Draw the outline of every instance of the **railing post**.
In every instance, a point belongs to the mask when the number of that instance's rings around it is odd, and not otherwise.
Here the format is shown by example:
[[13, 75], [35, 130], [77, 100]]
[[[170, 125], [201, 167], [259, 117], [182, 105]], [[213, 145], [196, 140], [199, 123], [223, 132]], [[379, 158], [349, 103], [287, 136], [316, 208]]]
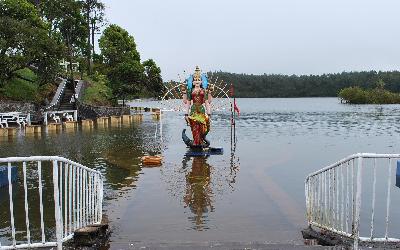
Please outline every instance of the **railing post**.
[[99, 186], [98, 190], [99, 194], [98, 209], [99, 216], [98, 221], [100, 224], [102, 221], [102, 211], [103, 195], [103, 182], [101, 177], [98, 173], [98, 180], [99, 184], [98, 184]]
[[309, 177], [306, 181], [305, 190], [306, 188], [306, 206], [307, 220], [310, 227], [311, 225], [312, 219], [312, 215], [310, 199], [310, 179]]
[[54, 196], [55, 212], [56, 232], [57, 248], [58, 250], [62, 250], [62, 235], [61, 214], [60, 207], [58, 179], [58, 165], [56, 160], [54, 160], [53, 163], [53, 178]]
[[48, 125], [48, 121], [47, 116], [48, 113], [46, 112], [44, 112], [44, 125]]
[[306, 211], [306, 216], [308, 224], [310, 225], [309, 213], [308, 198], [308, 188], [307, 181], [308, 183], [308, 178], [306, 178], [304, 185], [305, 191], [305, 195]]
[[39, 189], [40, 209], [40, 216], [41, 226], [42, 242], [44, 245], [45, 241], [45, 231], [44, 227], [43, 210], [43, 190], [42, 184], [43, 186], [42, 179], [42, 174], [41, 161], [38, 161], [38, 168], [39, 184]]
[[9, 197], [10, 215], [10, 220], [11, 224], [12, 236], [13, 247], [17, 246], [16, 245], [16, 236], [14, 220], [14, 213], [13, 196], [12, 179], [11, 174], [12, 170], [11, 166], [11, 162], [8, 162], [8, 179], [9, 193]]
[[391, 188], [392, 170], [391, 172], [392, 166], [391, 168], [392, 163], [392, 159], [390, 157], [389, 159], [388, 178], [388, 182], [387, 199], [386, 210], [386, 214], [385, 239], [388, 240], [389, 226], [389, 218], [391, 199]]
[[162, 118], [163, 120], [162, 113], [162, 109], [160, 108], [159, 107], [160, 111], [160, 139], [162, 143], [163, 141], [163, 122]]
[[356, 200], [355, 214], [353, 216], [353, 234], [354, 240], [353, 249], [356, 250], [358, 249], [359, 241], [359, 225], [360, 215], [361, 203], [362, 183], [362, 166], [363, 160], [362, 156], [359, 156], [358, 159], [357, 179]]

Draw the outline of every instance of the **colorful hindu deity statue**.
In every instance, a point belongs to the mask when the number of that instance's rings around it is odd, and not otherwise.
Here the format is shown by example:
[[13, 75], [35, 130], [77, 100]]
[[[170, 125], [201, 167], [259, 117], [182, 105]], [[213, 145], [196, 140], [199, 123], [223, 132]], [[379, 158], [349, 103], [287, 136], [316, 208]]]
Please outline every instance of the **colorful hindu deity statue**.
[[207, 77], [205, 73], [201, 73], [199, 67], [196, 67], [194, 74], [189, 76], [189, 77], [186, 81], [186, 87], [182, 90], [183, 94], [183, 101], [185, 105], [186, 109], [185, 120], [190, 125], [193, 137], [193, 141], [191, 141], [189, 146], [200, 147], [205, 147], [209, 145], [209, 143], [206, 139], [206, 136], [210, 130], [211, 104], [212, 96]]

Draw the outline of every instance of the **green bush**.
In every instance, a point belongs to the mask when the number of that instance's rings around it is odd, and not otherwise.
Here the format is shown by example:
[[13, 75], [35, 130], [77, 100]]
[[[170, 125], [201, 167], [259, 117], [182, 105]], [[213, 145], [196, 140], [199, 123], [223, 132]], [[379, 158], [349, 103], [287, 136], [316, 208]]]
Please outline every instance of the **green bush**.
[[84, 80], [90, 85], [86, 89], [84, 93], [83, 100], [84, 103], [96, 106], [104, 106], [111, 105], [111, 101], [113, 97], [112, 92], [112, 90], [108, 87], [108, 83], [107, 79], [104, 75], [96, 74], [90, 77], [85, 77]]
[[387, 90], [381, 88], [377, 88], [368, 90], [365, 90], [359, 87], [349, 87], [341, 90], [338, 95], [343, 100], [348, 103], [355, 104], [400, 104], [400, 94], [391, 92]]
[[17, 77], [18, 79], [18, 76], [22, 77], [24, 79], [32, 82], [36, 82], [38, 79], [37, 75], [31, 70], [28, 68], [24, 68], [26, 69], [22, 69], [15, 72], [15, 74]]
[[3, 95], [7, 98], [11, 100], [20, 101], [37, 101], [38, 86], [36, 84], [25, 81], [20, 80], [18, 79], [19, 80], [14, 80], [7, 84], [5, 86], [2, 90]]
[[13, 78], [10, 82], [7, 82], [1, 91], [3, 96], [7, 98], [8, 99], [18, 101], [31, 101], [36, 102], [38, 99], [38, 85], [34, 83], [30, 82], [21, 79], [17, 79]]
[[15, 101], [28, 101], [37, 102], [39, 98], [38, 91], [39, 93], [39, 87], [37, 83], [37, 77], [34, 72], [27, 68], [15, 71], [15, 76], [10, 80], [4, 83], [2, 88], [0, 90], [1, 96], [4, 98]]

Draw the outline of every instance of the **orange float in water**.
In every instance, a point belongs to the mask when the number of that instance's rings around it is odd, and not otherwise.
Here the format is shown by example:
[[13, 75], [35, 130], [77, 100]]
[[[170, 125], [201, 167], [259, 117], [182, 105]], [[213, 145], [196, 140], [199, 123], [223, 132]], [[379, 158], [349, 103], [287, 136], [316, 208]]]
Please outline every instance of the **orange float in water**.
[[144, 156], [141, 158], [143, 165], [150, 166], [157, 166], [162, 164], [162, 157], [160, 156]]

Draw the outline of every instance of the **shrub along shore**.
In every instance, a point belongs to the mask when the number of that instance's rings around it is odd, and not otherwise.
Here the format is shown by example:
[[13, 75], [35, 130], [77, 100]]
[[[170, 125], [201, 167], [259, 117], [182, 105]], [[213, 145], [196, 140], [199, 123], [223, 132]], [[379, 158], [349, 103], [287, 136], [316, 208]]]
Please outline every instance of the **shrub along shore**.
[[364, 89], [360, 87], [349, 87], [343, 89], [339, 92], [339, 96], [343, 102], [351, 104], [400, 104], [400, 94], [396, 93], [383, 89], [378, 88], [372, 89]]

